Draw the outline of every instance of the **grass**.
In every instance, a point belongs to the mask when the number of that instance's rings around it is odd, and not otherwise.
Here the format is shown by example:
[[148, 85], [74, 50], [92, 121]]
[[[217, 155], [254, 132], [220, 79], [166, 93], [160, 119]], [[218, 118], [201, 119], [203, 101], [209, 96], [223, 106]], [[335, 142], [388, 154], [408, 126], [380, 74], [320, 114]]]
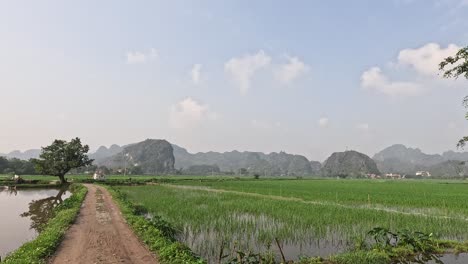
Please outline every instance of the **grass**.
[[72, 185], [71, 188], [73, 194], [60, 205], [54, 209], [55, 216], [47, 222], [43, 230], [35, 239], [22, 245], [20, 248], [8, 255], [2, 263], [27, 264], [46, 263], [46, 259], [52, 255], [60, 243], [65, 232], [74, 221], [80, 209], [82, 202], [86, 196], [87, 190], [84, 186], [78, 185]]
[[[131, 201], [148, 209], [150, 213], [161, 217], [179, 231], [178, 239], [187, 244], [197, 253], [201, 254], [212, 263], [219, 255], [221, 243], [226, 245], [225, 253], [240, 250], [273, 251], [278, 255], [273, 242], [275, 237], [288, 246], [316, 247], [318, 243], [332, 242], [341, 245], [341, 252], [348, 251], [356, 237], [365, 237], [367, 232], [375, 227], [380, 226], [395, 230], [409, 229], [430, 233], [434, 233], [435, 237], [462, 241], [468, 239], [467, 220], [460, 218], [468, 215], [465, 202], [468, 197], [466, 190], [468, 185], [458, 182], [447, 184], [437, 181], [408, 181], [404, 182], [390, 181], [380, 181], [294, 180], [262, 180], [258, 181], [183, 181], [175, 183], [183, 185], [197, 185], [207, 189], [181, 189], [175, 185], [139, 186], [130, 187], [126, 186], [116, 187], [128, 196]], [[329, 258], [327, 263], [357, 263], [355, 262], [342, 262], [340, 258], [348, 259], [363, 258], [375, 260], [383, 257], [384, 253], [372, 254], [366, 251], [353, 251], [344, 256], [339, 254], [335, 259]], [[402, 209], [405, 213], [391, 212], [374, 209], [384, 207]], [[441, 217], [446, 214], [458, 217], [452, 219]], [[431, 215], [417, 215], [421, 210]], [[236, 192], [221, 192], [215, 190], [230, 190]], [[298, 256], [288, 256], [298, 261]], [[310, 256], [317, 252], [310, 250]]]

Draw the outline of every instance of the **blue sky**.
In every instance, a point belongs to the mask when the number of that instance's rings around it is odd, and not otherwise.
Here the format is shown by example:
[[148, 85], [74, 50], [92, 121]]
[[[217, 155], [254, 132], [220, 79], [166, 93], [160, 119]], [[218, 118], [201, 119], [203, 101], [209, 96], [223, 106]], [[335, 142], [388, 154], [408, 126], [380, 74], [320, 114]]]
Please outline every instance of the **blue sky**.
[[461, 100], [467, 91], [468, 80], [444, 81], [437, 75], [436, 64], [445, 56], [468, 44], [468, 1], [464, 0], [391, 0], [385, 1], [0, 1], [0, 124], [0, 152], [44, 146], [56, 138], [68, 139], [78, 135], [94, 149], [101, 145], [125, 144], [151, 138], [165, 138], [194, 152], [213, 150], [285, 151], [302, 154], [312, 159], [322, 160], [335, 151], [354, 149], [371, 155], [390, 144], [403, 143], [431, 153], [454, 149], [456, 141], [468, 131]]

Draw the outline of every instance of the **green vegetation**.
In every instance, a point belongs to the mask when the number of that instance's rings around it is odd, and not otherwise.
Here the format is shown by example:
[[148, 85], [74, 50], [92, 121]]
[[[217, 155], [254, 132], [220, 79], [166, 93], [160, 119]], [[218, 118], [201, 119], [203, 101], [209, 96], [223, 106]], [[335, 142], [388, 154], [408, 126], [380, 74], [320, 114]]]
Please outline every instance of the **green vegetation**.
[[[115, 186], [108, 187], [119, 205], [126, 220], [143, 242], [158, 255], [162, 263], [204, 263], [193, 252], [200, 255], [209, 262], [236, 263], [273, 263], [281, 261], [280, 247], [284, 250], [285, 258], [301, 263], [341, 264], [346, 263], [386, 263], [400, 259], [430, 257], [449, 249], [453, 252], [468, 252], [468, 242], [459, 242], [468, 240], [466, 225], [468, 220], [468, 204], [460, 202], [468, 198], [467, 181], [415, 180], [395, 181], [391, 180], [276, 179], [246, 177], [180, 176], [154, 176], [136, 175], [128, 176], [114, 175], [107, 178], [106, 184]], [[429, 249], [424, 251], [410, 243], [387, 244], [378, 242], [368, 231], [378, 226], [382, 227], [382, 234], [404, 236], [410, 241], [422, 240]], [[24, 179], [47, 183], [57, 178], [52, 176], [31, 176], [24, 176]], [[66, 177], [74, 182], [92, 182], [89, 176], [71, 175]], [[44, 248], [40, 254], [44, 256], [50, 255], [53, 250]], [[47, 235], [49, 241], [59, 241], [52, 235]], [[9, 177], [0, 175], [0, 181], [7, 181]], [[330, 247], [334, 253], [330, 256]]]
[[[446, 78], [458, 78], [459, 76], [463, 76], [468, 79], [468, 45], [467, 47], [460, 49], [454, 56], [450, 56], [444, 59], [439, 65], [439, 69], [445, 72], [443, 75]], [[449, 68], [451, 69], [446, 69]]]
[[[436, 238], [454, 240], [434, 245], [434, 253], [457, 247], [464, 253], [464, 244], [455, 241], [468, 240], [468, 233], [466, 228], [468, 212], [466, 204], [459, 202], [467, 199], [466, 184], [456, 182], [449, 184], [438, 181], [371, 181], [355, 180], [351, 181], [325, 180], [266, 180], [238, 181], [227, 180], [223, 181], [182, 181], [175, 185], [129, 186], [115, 187], [127, 196], [134, 203], [147, 209], [151, 215], [171, 223], [177, 232], [179, 241], [183, 242], [210, 262], [218, 262], [221, 251], [225, 261], [241, 252], [255, 260], [256, 253], [262, 253], [262, 259], [272, 254], [278, 259], [280, 255], [279, 248], [303, 247], [302, 254], [310, 257], [300, 261], [306, 263], [358, 263], [385, 263], [400, 256], [419, 256], [420, 249], [401, 244], [390, 247], [379, 247], [378, 244], [364, 246], [369, 238], [368, 231], [378, 226], [384, 227], [384, 230], [400, 230], [399, 236], [416, 237], [415, 231], [424, 232], [416, 234], [432, 234], [431, 241], [437, 242]], [[309, 258], [316, 255], [329, 256], [320, 252], [320, 246], [331, 242], [333, 248], [339, 250], [334, 253], [347, 252], [325, 260]], [[285, 250], [286, 258], [298, 260], [299, 255]], [[357, 238], [361, 238], [360, 248], [355, 246]]]
[[[444, 71], [443, 76], [446, 78], [458, 78], [459, 76], [463, 76], [468, 80], [468, 46], [461, 49], [455, 54], [444, 59], [439, 65], [439, 70]], [[464, 147], [468, 141], [468, 135], [460, 139], [457, 145], [459, 147]], [[464, 96], [463, 103], [466, 108], [468, 108], [468, 96]], [[466, 117], [468, 120], [468, 113]]]
[[35, 170], [34, 165], [32, 162], [18, 159], [16, 158], [8, 159], [4, 157], [0, 156], [0, 174], [10, 174], [12, 175], [17, 174], [21, 175], [26, 174], [35, 174]]
[[256, 181], [223, 181], [189, 182], [181, 181], [176, 184], [183, 184], [203, 186], [210, 188], [277, 196], [298, 198], [304, 200], [332, 204], [389, 210], [393, 209], [410, 213], [423, 213], [445, 217], [464, 218], [468, 219], [468, 203], [459, 202], [468, 200], [468, 182], [464, 181], [418, 180], [332, 180], [325, 179], [309, 180], [270, 180]]
[[25, 264], [46, 263], [46, 259], [54, 253], [67, 229], [74, 222], [75, 218], [79, 211], [82, 202], [86, 196], [87, 190], [84, 186], [78, 185], [71, 185], [70, 187], [73, 194], [61, 204], [54, 209], [54, 217], [47, 222], [42, 228], [42, 231], [35, 240], [26, 243], [18, 249], [6, 257], [3, 263]]
[[135, 206], [132, 202], [128, 200], [126, 196], [118, 190], [109, 187], [108, 189], [117, 202], [124, 217], [136, 234], [148, 247], [153, 252], [157, 253], [159, 260], [163, 263], [206, 263], [199, 258], [185, 245], [177, 241], [174, 237], [175, 231], [167, 222], [162, 219], [156, 217], [151, 220], [146, 219], [142, 214], [146, 211], [142, 206]]
[[70, 170], [91, 165], [93, 160], [88, 158], [89, 145], [81, 145], [81, 141], [78, 137], [69, 142], [62, 140], [56, 140], [49, 146], [42, 148], [42, 151], [38, 159], [32, 159], [32, 161], [35, 165], [37, 171], [41, 174], [59, 177], [61, 184], [65, 184], [67, 182], [65, 176]]

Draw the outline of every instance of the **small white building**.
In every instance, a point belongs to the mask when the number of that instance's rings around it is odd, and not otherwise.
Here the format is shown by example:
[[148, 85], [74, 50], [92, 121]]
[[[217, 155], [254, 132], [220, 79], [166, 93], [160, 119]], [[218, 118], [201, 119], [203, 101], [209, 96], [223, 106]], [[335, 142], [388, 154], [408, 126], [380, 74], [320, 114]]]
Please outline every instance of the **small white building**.
[[402, 178], [401, 174], [393, 173], [389, 173], [385, 174], [386, 179], [387, 178], [396, 179], [402, 179]]
[[417, 171], [415, 175], [418, 176], [425, 177], [429, 177], [432, 175], [427, 171]]
[[106, 178], [106, 177], [102, 170], [96, 170], [96, 171], [93, 176], [93, 179], [96, 180], [105, 180]]

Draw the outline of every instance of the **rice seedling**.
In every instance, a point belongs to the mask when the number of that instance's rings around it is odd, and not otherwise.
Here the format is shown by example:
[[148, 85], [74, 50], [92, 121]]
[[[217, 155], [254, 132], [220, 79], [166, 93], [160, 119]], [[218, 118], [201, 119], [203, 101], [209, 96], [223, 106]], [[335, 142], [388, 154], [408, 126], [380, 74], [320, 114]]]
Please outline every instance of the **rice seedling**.
[[[368, 231], [378, 226], [393, 230], [408, 230], [432, 233], [438, 238], [457, 240], [468, 240], [468, 234], [466, 218], [468, 210], [462, 203], [468, 196], [466, 192], [467, 185], [459, 183], [445, 184], [438, 182], [410, 182], [406, 185], [393, 182], [310, 180], [271, 180], [266, 181], [220, 181], [195, 183], [200, 186], [179, 187], [174, 185], [130, 186], [117, 187], [134, 202], [143, 205], [150, 214], [160, 217], [174, 226], [177, 231], [177, 239], [187, 245], [196, 253], [200, 254], [210, 262], [217, 262], [222, 255], [236, 257], [236, 252], [270, 254], [281, 260], [282, 252], [286, 259], [297, 260], [304, 256], [320, 256], [327, 257], [332, 254], [346, 251], [353, 246], [356, 237], [365, 237]], [[403, 211], [377, 210], [377, 205], [387, 208], [396, 208]], [[420, 210], [425, 210], [425, 214], [419, 214]], [[444, 217], [445, 213], [454, 217]]]

